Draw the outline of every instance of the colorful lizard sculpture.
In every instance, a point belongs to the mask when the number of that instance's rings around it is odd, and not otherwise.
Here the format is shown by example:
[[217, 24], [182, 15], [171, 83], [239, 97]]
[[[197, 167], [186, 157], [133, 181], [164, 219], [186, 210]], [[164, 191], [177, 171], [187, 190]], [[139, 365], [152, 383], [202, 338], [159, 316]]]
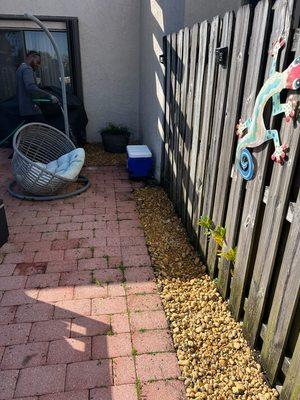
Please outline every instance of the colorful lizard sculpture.
[[[271, 157], [274, 162], [283, 163], [286, 156], [287, 145], [280, 143], [278, 131], [274, 129], [266, 129], [263, 116], [265, 106], [268, 100], [272, 97], [273, 106], [272, 113], [273, 116], [284, 112], [288, 122], [295, 114], [295, 110], [297, 103], [293, 95], [289, 96], [286, 103], [280, 104], [280, 92], [284, 89], [292, 89], [297, 90], [300, 86], [300, 57], [296, 58], [284, 72], [277, 72], [276, 69], [278, 54], [280, 49], [285, 43], [284, 38], [279, 38], [275, 43], [271, 54], [273, 58], [270, 71], [270, 75], [258, 94], [255, 103], [251, 120], [249, 117], [245, 122], [240, 119], [236, 132], [239, 137], [236, 153], [236, 168], [245, 180], [251, 180], [254, 175], [254, 164], [252, 156], [250, 152], [247, 148], [254, 148], [269, 140], [273, 140], [275, 146], [275, 150]], [[243, 132], [247, 129], [247, 133], [243, 136]]]

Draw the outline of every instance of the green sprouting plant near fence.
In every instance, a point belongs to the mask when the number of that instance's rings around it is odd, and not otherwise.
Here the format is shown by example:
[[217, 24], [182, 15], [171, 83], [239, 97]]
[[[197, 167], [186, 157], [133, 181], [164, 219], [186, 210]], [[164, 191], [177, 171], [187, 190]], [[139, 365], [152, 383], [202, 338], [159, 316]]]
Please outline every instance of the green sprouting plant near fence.
[[207, 216], [201, 216], [198, 223], [199, 223], [199, 225], [205, 229], [204, 234], [208, 236], [210, 236], [213, 225], [213, 221]]
[[222, 257], [234, 263], [236, 259], [237, 247], [233, 247], [235, 248], [231, 248], [228, 250], [223, 252], [221, 251], [218, 252], [218, 256], [221, 257]]
[[[231, 262], [234, 263], [236, 258], [237, 247], [233, 248], [226, 248], [226, 242], [225, 238], [226, 234], [226, 228], [219, 225], [215, 226], [212, 220], [207, 216], [201, 216], [198, 222], [200, 226], [204, 228], [204, 234], [213, 239], [216, 243], [221, 249], [218, 249], [217, 252], [218, 257], [222, 257]], [[225, 246], [225, 251], [224, 249]]]
[[219, 225], [217, 225], [214, 230], [211, 231], [211, 236], [218, 245], [222, 247], [224, 245], [225, 241], [226, 229], [223, 227]]

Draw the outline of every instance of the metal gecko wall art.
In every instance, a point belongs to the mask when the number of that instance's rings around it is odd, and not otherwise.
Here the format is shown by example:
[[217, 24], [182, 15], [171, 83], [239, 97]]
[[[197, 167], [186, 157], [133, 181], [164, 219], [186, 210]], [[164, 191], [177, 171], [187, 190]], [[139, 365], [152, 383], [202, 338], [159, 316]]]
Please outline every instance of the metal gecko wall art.
[[[284, 112], [287, 121], [294, 117], [297, 101], [293, 95], [289, 96], [286, 103], [280, 104], [280, 92], [284, 89], [291, 89], [296, 90], [300, 88], [300, 57], [298, 57], [291, 63], [287, 69], [282, 72], [276, 71], [277, 60], [280, 49], [286, 44], [284, 38], [279, 38], [274, 45], [271, 54], [273, 58], [270, 71], [270, 75], [259, 92], [256, 99], [252, 116], [244, 121], [240, 119], [236, 133], [239, 138], [236, 153], [236, 159], [235, 163], [237, 169], [245, 180], [251, 180], [254, 176], [254, 165], [253, 158], [248, 148], [254, 148], [269, 140], [273, 140], [275, 148], [275, 150], [271, 157], [274, 162], [282, 164], [286, 157], [286, 153], [288, 148], [286, 144], [280, 144], [278, 131], [274, 129], [267, 129], [265, 125], [263, 115], [265, 106], [268, 100], [272, 97], [273, 106], [272, 111], [273, 116]], [[247, 130], [246, 134], [243, 133]]]

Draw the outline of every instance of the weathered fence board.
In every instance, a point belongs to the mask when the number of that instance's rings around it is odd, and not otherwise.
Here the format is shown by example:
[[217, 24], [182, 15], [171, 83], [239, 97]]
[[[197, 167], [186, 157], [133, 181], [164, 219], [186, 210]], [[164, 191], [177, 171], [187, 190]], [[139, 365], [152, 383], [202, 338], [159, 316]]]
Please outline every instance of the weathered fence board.
[[[222, 23], [222, 33], [220, 43], [220, 48], [227, 48], [227, 66], [219, 65], [217, 73], [215, 99], [211, 115], [211, 132], [210, 145], [205, 176], [203, 196], [203, 201], [202, 214], [211, 217], [215, 191], [215, 186], [218, 167], [216, 161], [219, 157], [220, 148], [222, 137], [222, 129], [224, 121], [226, 100], [231, 61], [232, 37], [234, 22], [234, 16], [232, 11], [225, 14]], [[200, 229], [199, 243], [200, 241], [200, 247], [204, 256], [207, 257], [207, 237]], [[214, 276], [214, 270], [210, 269], [211, 276]]]
[[180, 105], [179, 124], [179, 128], [178, 132], [179, 136], [178, 141], [178, 156], [177, 185], [176, 206], [177, 212], [181, 215], [182, 207], [181, 209], [182, 197], [182, 171], [183, 167], [184, 147], [185, 136], [186, 122], [186, 112], [187, 96], [189, 73], [189, 69], [188, 65], [189, 61], [190, 43], [190, 33], [188, 28], [185, 28], [184, 31], [183, 49], [182, 64], [182, 73], [181, 94]]
[[280, 400], [299, 400], [300, 396], [300, 335], [299, 335], [294, 351], [292, 359], [287, 373], [281, 393]]
[[[294, 171], [298, 158], [300, 143], [300, 125], [295, 129], [294, 125], [283, 121], [281, 132], [281, 137], [282, 143], [288, 143], [290, 148], [289, 155], [289, 162], [285, 163], [284, 168], [280, 165], [274, 165], [269, 190], [268, 203], [266, 208], [262, 225], [262, 229], [253, 273], [244, 321], [244, 329], [249, 342], [254, 345], [259, 333], [260, 323], [263, 315], [264, 307], [266, 300], [266, 295], [271, 279], [279, 242], [282, 224], [285, 217], [288, 205], [287, 200], [290, 190]], [[298, 43], [297, 55], [300, 55], [300, 43]]]
[[[164, 138], [164, 158], [163, 167], [164, 175], [170, 177], [171, 160], [170, 139], [172, 137], [171, 124], [170, 119], [172, 118], [171, 101], [172, 97], [171, 92], [171, 35], [164, 38], [164, 51], [166, 55], [165, 66], [166, 75], [165, 76], [165, 115]], [[166, 189], [170, 195], [170, 180], [168, 179], [165, 183]]]
[[[270, 1], [266, 0], [259, 3], [255, 10], [253, 22], [252, 33], [249, 50], [249, 54], [242, 110], [242, 114], [245, 118], [250, 117], [253, 110], [257, 92], [261, 86], [264, 75], [264, 70], [258, 60], [263, 60], [267, 49], [267, 28], [269, 21], [271, 9]], [[244, 182], [234, 166], [233, 177], [230, 192], [228, 207], [228, 211], [225, 224], [226, 228], [226, 236], [228, 247], [234, 247], [237, 242], [237, 236], [244, 195]], [[230, 306], [234, 315], [238, 320], [241, 307], [240, 303], [237, 302], [236, 295], [239, 291], [234, 289], [239, 287], [245, 281], [240, 276], [240, 270], [235, 268], [230, 297]], [[231, 264], [226, 260], [222, 260], [219, 264], [221, 269], [229, 270]]]
[[179, 137], [180, 107], [181, 91], [182, 73], [183, 43], [183, 39], [184, 31], [181, 29], [177, 35], [175, 57], [176, 55], [176, 64], [175, 87], [174, 115], [174, 142], [173, 147], [174, 151], [173, 156], [173, 176], [174, 178], [172, 184], [172, 199], [174, 204], [176, 204], [177, 194], [177, 186], [179, 163], [179, 153], [178, 149], [179, 143]]
[[[268, 76], [272, 58], [268, 51], [279, 36], [284, 35], [287, 40], [287, 46], [280, 51], [279, 71], [283, 70], [300, 51], [298, 40], [299, 20], [295, 15], [296, 0], [261, 0], [253, 10], [248, 6], [241, 7], [235, 16], [229, 12], [223, 18], [215, 17], [211, 24], [205, 21], [166, 37], [165, 41], [166, 71], [165, 97], [166, 103], [164, 161], [163, 177], [165, 186], [193, 242], [205, 258], [211, 277], [218, 275], [216, 284], [223, 297], [229, 299], [229, 305], [236, 320], [242, 319], [245, 334], [252, 346], [260, 350], [263, 366], [271, 383], [282, 389], [281, 399], [298, 399], [300, 387], [300, 343], [295, 346], [299, 333], [299, 298], [300, 294], [299, 249], [300, 234], [299, 207], [299, 189], [300, 113], [297, 122], [283, 123], [283, 116], [270, 117], [270, 109], [266, 108], [264, 118], [267, 129], [278, 129], [282, 144], [287, 142], [290, 148], [287, 161], [282, 165], [274, 164], [270, 158], [271, 142], [252, 150], [255, 161], [255, 178], [251, 181], [244, 181], [236, 169], [234, 159], [237, 142], [235, 127], [239, 117], [251, 117], [257, 94]], [[217, 247], [212, 239], [208, 240], [198, 226], [198, 221], [201, 214], [211, 217], [215, 225], [226, 226], [225, 249], [238, 245], [235, 264], [217, 256]], [[216, 64], [216, 50], [219, 46], [228, 48], [228, 60], [227, 69]]]
[[217, 69], [215, 59], [215, 53], [216, 49], [219, 45], [219, 34], [221, 22], [219, 17], [215, 17], [211, 24], [209, 48], [206, 80], [205, 101], [202, 116], [203, 120], [200, 135], [201, 144], [199, 150], [196, 172], [195, 187], [193, 224], [193, 228], [195, 232], [198, 230], [198, 220], [201, 212], [203, 199], [202, 195], [204, 186], [205, 170], [209, 147], [211, 127], [211, 118], [213, 107], [215, 88], [215, 81]]
[[189, 71], [189, 80], [187, 97], [186, 116], [185, 138], [184, 143], [183, 160], [182, 183], [182, 201], [181, 206], [182, 210], [181, 212], [183, 221], [186, 222], [186, 206], [188, 189], [189, 181], [188, 183], [189, 175], [189, 166], [190, 152], [192, 137], [192, 125], [193, 109], [194, 97], [197, 60], [196, 55], [197, 55], [198, 43], [199, 25], [195, 24], [191, 31], [191, 47]]
[[[223, 131], [223, 135], [222, 146], [219, 160], [217, 180], [212, 218], [215, 224], [219, 225], [223, 225], [225, 216], [232, 164], [233, 152], [236, 140], [234, 133], [237, 119], [238, 119], [241, 107], [241, 99], [243, 92], [243, 85], [247, 63], [246, 61], [248, 52], [249, 38], [252, 19], [252, 14], [250, 6], [244, 6], [238, 10], [236, 18], [235, 33], [232, 54], [231, 71], [228, 86], [228, 92]], [[216, 245], [214, 241], [210, 241], [207, 256], [207, 263], [210, 270], [214, 270], [216, 265], [217, 258], [216, 253]], [[224, 298], [228, 290], [228, 275], [224, 274], [219, 278], [219, 287]]]
[[[234, 280], [231, 292], [235, 302], [234, 307], [235, 316], [238, 317], [241, 311], [242, 305], [242, 298], [244, 294], [245, 284], [247, 281], [247, 274], [249, 273], [252, 250], [256, 237], [256, 229], [265, 186], [265, 177], [267, 170], [269, 158], [269, 146], [273, 147], [273, 143], [267, 142], [262, 146], [252, 150], [256, 161], [256, 178], [248, 182], [245, 197], [238, 242], [238, 252], [235, 267], [235, 273], [238, 278]], [[274, 43], [284, 31], [289, 37], [293, 8], [294, 0], [277, 0], [275, 4], [272, 32], [269, 42], [269, 53], [265, 76], [265, 80], [268, 79], [273, 58], [270, 53]], [[286, 58], [288, 54], [285, 50], [287, 46], [280, 53], [280, 67], [287, 62]], [[274, 128], [274, 118], [270, 119], [270, 115], [265, 115], [266, 128]], [[250, 117], [245, 115], [244, 117]]]
[[170, 76], [171, 83], [170, 94], [170, 118], [169, 116], [171, 133], [169, 137], [169, 148], [170, 168], [170, 172], [168, 178], [168, 182], [169, 192], [170, 198], [173, 198], [173, 189], [174, 185], [173, 183], [175, 179], [175, 161], [174, 163], [175, 155], [175, 118], [176, 96], [176, 80], [177, 58], [176, 50], [177, 44], [177, 37], [176, 33], [171, 35], [171, 54], [170, 67], [171, 71]]
[[277, 285], [274, 295], [274, 299], [270, 313], [265, 334], [261, 355], [261, 360], [264, 368], [271, 383], [274, 384], [277, 373], [280, 367], [280, 363], [285, 347], [300, 295], [300, 270], [299, 266], [300, 254], [300, 191], [296, 205], [282, 262], [282, 267], [279, 274]]
[[195, 178], [197, 162], [198, 148], [199, 150], [201, 123], [200, 119], [205, 99], [204, 88], [205, 90], [205, 73], [207, 58], [208, 41], [209, 29], [209, 25], [207, 21], [205, 21], [200, 24], [198, 48], [197, 73], [193, 115], [192, 128], [192, 142], [190, 151], [189, 174], [189, 182], [187, 200], [187, 229], [192, 235], [192, 218], [195, 189]]

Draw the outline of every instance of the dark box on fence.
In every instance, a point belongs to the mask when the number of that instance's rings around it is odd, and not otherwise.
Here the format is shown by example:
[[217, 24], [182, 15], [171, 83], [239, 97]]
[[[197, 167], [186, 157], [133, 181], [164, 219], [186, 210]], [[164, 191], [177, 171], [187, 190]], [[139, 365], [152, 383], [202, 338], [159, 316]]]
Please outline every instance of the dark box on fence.
[[4, 207], [3, 200], [0, 199], [0, 247], [7, 242], [9, 234], [8, 229], [6, 216]]

